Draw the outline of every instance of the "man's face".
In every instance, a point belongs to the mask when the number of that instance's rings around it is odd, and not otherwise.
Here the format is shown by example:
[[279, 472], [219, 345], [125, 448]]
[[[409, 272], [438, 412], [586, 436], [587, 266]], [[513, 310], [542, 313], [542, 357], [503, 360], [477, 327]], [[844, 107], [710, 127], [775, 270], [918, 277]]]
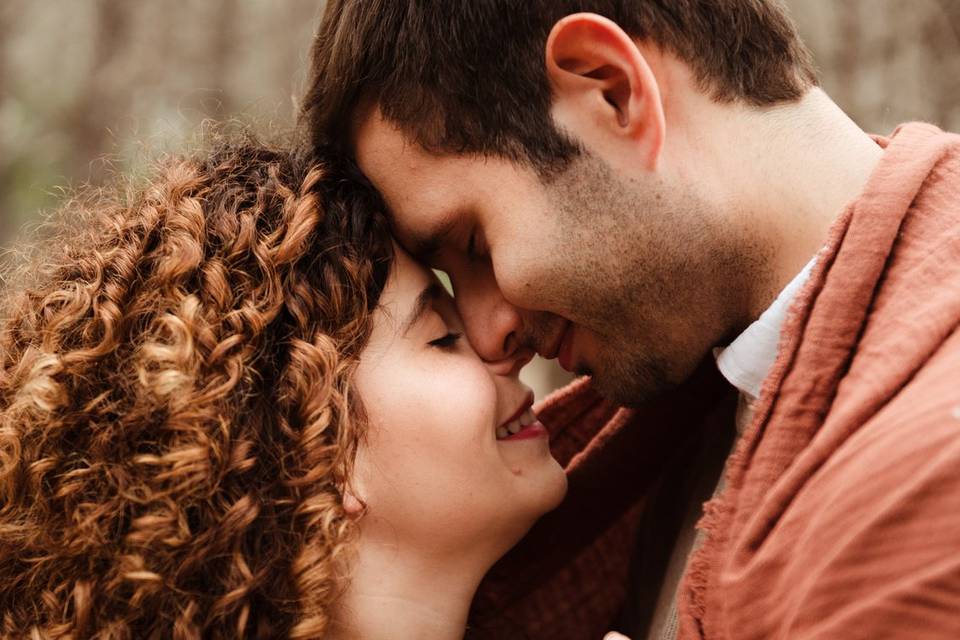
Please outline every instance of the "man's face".
[[355, 143], [358, 164], [386, 199], [398, 241], [418, 259], [449, 274], [468, 337], [481, 358], [493, 361], [508, 357], [520, 348], [532, 348], [545, 358], [558, 357], [563, 368], [592, 375], [599, 391], [615, 401], [631, 405], [686, 378], [714, 342], [723, 321], [713, 312], [723, 304], [722, 275], [732, 260], [716, 223], [689, 190], [670, 189], [656, 176], [623, 176], [596, 155], [584, 154], [546, 185], [531, 168], [499, 158], [475, 156], [439, 156], [428, 153], [374, 111], [356, 128]]

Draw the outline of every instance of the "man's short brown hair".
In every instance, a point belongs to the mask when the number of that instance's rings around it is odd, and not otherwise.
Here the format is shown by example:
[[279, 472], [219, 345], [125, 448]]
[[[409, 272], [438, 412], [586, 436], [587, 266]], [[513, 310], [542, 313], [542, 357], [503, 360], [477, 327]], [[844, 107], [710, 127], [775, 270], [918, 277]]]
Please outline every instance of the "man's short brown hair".
[[561, 164], [577, 153], [577, 145], [556, 129], [550, 117], [551, 91], [544, 64], [544, 44], [553, 25], [566, 15], [586, 11], [609, 17], [634, 38], [650, 41], [689, 64], [703, 90], [719, 101], [767, 105], [794, 100], [817, 81], [812, 62], [783, 6], [776, 0], [329, 0], [313, 46], [311, 73], [301, 115], [315, 145], [331, 140], [346, 143], [353, 113], [361, 103], [377, 104], [385, 117], [430, 151], [440, 153], [478, 153], [525, 161], [542, 171]]

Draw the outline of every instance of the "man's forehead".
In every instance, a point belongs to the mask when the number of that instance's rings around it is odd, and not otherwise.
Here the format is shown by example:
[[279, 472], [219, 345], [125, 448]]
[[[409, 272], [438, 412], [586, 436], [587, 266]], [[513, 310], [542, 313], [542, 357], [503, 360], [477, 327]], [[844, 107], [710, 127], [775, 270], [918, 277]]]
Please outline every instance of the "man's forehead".
[[401, 244], [419, 258], [427, 257], [442, 246], [456, 222], [456, 214], [462, 207], [458, 204], [464, 185], [462, 173], [458, 171], [456, 159], [434, 156], [425, 151], [390, 122], [384, 120], [378, 109], [372, 110], [356, 130], [355, 151], [360, 168], [380, 192], [386, 203], [394, 232]]
[[375, 111], [362, 120], [355, 128], [353, 140], [356, 159], [362, 170], [370, 177], [380, 179], [394, 172], [401, 171], [412, 174], [420, 173], [416, 155], [408, 144], [403, 133], [380, 116], [379, 111]]
[[394, 210], [403, 214], [407, 208], [422, 206], [426, 203], [436, 203], [444, 194], [444, 175], [443, 166], [410, 139], [392, 123], [384, 120], [379, 111], [375, 109], [357, 127], [354, 140], [356, 159], [362, 171], [371, 180]]

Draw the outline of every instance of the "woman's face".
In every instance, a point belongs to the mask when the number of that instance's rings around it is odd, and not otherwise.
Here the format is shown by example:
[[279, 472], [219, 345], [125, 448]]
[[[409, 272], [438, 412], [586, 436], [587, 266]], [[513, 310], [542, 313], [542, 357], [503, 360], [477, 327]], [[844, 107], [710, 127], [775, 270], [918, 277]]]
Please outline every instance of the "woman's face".
[[466, 340], [452, 300], [432, 274], [399, 249], [375, 319], [371, 338], [361, 357], [355, 381], [369, 420], [368, 434], [358, 452], [352, 489], [367, 507], [363, 523], [364, 533], [388, 543], [427, 544], [432, 551], [462, 553], [465, 548], [486, 549], [496, 558], [514, 544], [539, 516], [558, 505], [566, 491], [566, 476], [549, 451], [547, 433], [530, 411], [532, 392], [518, 381], [518, 372], [527, 359], [488, 364], [479, 359]]

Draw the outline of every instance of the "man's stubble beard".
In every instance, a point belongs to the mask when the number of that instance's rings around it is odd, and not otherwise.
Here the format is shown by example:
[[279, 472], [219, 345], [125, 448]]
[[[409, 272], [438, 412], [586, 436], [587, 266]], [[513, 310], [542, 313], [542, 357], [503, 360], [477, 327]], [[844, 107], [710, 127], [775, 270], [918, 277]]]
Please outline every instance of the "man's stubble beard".
[[735, 241], [692, 190], [669, 189], [656, 177], [644, 182], [622, 179], [598, 157], [585, 153], [546, 185], [557, 223], [550, 238], [557, 248], [549, 281], [554, 289], [548, 294], [570, 313], [565, 317], [595, 334], [598, 347], [592, 364], [593, 384], [602, 395], [625, 406], [637, 405], [683, 382], [724, 332], [723, 296], [717, 294], [717, 286], [731, 285], [726, 294], [735, 295], [731, 284], [742, 262]]

